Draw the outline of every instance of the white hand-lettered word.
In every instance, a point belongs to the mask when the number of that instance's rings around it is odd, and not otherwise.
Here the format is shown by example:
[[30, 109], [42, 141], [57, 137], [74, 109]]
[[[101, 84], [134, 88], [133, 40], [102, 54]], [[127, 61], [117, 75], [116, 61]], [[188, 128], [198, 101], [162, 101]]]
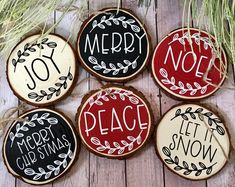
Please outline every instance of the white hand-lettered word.
[[[100, 34], [102, 35], [95, 34], [93, 41], [91, 41], [90, 36], [89, 34], [86, 34], [85, 44], [84, 49], [84, 53], [87, 53], [87, 50], [92, 56], [94, 52], [105, 54], [107, 54], [112, 53], [110, 54], [118, 53], [122, 50], [124, 50], [125, 54], [130, 53], [131, 53], [135, 50], [138, 50], [139, 54], [142, 54], [142, 40], [146, 34], [145, 33], [140, 36], [139, 35], [135, 33], [135, 34], [128, 32], [121, 34], [117, 32], [113, 32], [110, 36], [110, 34]], [[111, 42], [111, 48], [105, 46], [105, 41], [107, 40]], [[138, 41], [138, 45], [134, 46], [134, 43], [136, 39]], [[125, 47], [122, 49], [121, 45]], [[138, 47], [138, 49], [134, 48], [137, 47]]]
[[[124, 108], [121, 116], [118, 116], [117, 112], [116, 111], [114, 107], [110, 110], [105, 110], [105, 109], [97, 111], [97, 115], [90, 112], [84, 112], [85, 125], [86, 129], [85, 131], [87, 136], [89, 137], [89, 132], [90, 132], [97, 126], [98, 126], [100, 134], [103, 135], [108, 134], [108, 132], [121, 131], [123, 132], [124, 130], [133, 131], [138, 125], [139, 129], [146, 129], [148, 124], [148, 123], [142, 121], [141, 116], [141, 111], [140, 111], [142, 107], [146, 107], [145, 106], [141, 104], [136, 106], [136, 110], [132, 106], [128, 105]], [[108, 119], [104, 117], [109, 113], [111, 113], [111, 121], [108, 121], [109, 124], [110, 122], [110, 128], [104, 128], [102, 125], [104, 120], [107, 124], [107, 120]], [[133, 122], [132, 124], [128, 124], [126, 119], [128, 118], [133, 118]], [[123, 125], [120, 121], [120, 118], [123, 122]], [[137, 119], [133, 117], [137, 115]], [[133, 115], [128, 115], [128, 114], [132, 114]], [[89, 124], [88, 121], [88, 117], [89, 119]]]
[[[185, 52], [187, 53], [183, 54], [183, 50], [184, 52], [183, 48], [178, 55], [178, 57], [175, 51], [175, 54], [172, 46], [169, 46], [168, 49], [167, 53], [164, 60], [164, 65], [168, 65], [167, 62], [172, 62], [175, 72], [176, 71], [180, 68], [183, 72], [188, 73], [192, 73], [190, 72], [195, 71], [195, 76], [200, 78], [202, 77], [204, 73], [202, 72], [201, 71], [201, 67], [205, 67], [205, 64], [207, 64], [207, 66], [206, 68], [210, 67], [212, 63], [212, 59], [208, 59], [208, 57], [203, 55], [197, 56], [193, 51]], [[207, 77], [206, 80], [210, 82], [212, 81], [211, 79]], [[179, 68], [179, 65], [182, 60], [181, 66]], [[205, 62], [209, 60], [209, 64]], [[185, 68], [187, 67], [188, 69]]]
[[51, 126], [47, 127], [44, 128], [46, 129], [42, 129], [29, 135], [17, 142], [17, 146], [20, 151], [22, 155], [20, 156], [16, 159], [16, 163], [19, 169], [25, 169], [25, 168], [34, 164], [39, 160], [37, 159], [43, 160], [50, 156], [50, 155], [55, 154], [59, 150], [69, 146], [70, 144], [65, 134], [61, 134], [61, 138], [57, 137], [55, 137], [51, 129]]

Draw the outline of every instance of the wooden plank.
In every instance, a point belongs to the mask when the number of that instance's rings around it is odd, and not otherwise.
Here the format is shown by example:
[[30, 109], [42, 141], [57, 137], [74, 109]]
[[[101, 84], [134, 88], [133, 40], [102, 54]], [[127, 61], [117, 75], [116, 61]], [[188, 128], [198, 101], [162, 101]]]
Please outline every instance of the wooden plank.
[[[79, 154], [79, 158], [77, 162], [73, 165], [71, 170], [63, 177], [53, 183], [53, 187], [80, 187], [89, 186], [89, 154], [87, 150], [83, 146]], [[55, 108], [63, 112], [73, 121], [75, 126], [75, 115], [80, 104], [82, 99], [81, 95], [86, 93], [88, 90], [88, 82], [85, 81], [79, 85], [80, 81], [81, 81], [87, 77], [86, 71], [79, 66], [79, 78], [75, 88], [70, 96], [58, 104], [57, 104]], [[61, 22], [59, 24], [54, 32], [68, 39], [73, 29], [77, 34], [79, 30], [75, 30], [78, 29], [73, 27], [79, 23], [75, 22], [76, 17], [75, 16], [75, 12], [68, 12]], [[56, 20], [60, 17], [62, 13], [56, 10], [55, 18]], [[73, 34], [69, 42], [71, 43], [78, 36]], [[77, 1], [74, 5], [78, 6], [81, 4]], [[76, 49], [75, 42], [73, 44], [74, 49]]]
[[[2, 67], [0, 69], [0, 107], [1, 105], [0, 112], [0, 113], [1, 118], [4, 114], [9, 108], [16, 107], [18, 106], [18, 99], [13, 95], [12, 91], [11, 91], [6, 78], [5, 70], [5, 66], [6, 62], [1, 57], [0, 59], [0, 63]], [[8, 171], [5, 165], [1, 154], [0, 159], [0, 186], [5, 186], [14, 187], [15, 185], [15, 177], [12, 176]], [[11, 123], [7, 125], [4, 132], [5, 132], [0, 138], [0, 147], [1, 149], [0, 154], [1, 152], [2, 154], [2, 149], [3, 141], [5, 134], [8, 128]]]
[[[49, 16], [46, 22], [46, 26], [45, 30], [47, 30], [54, 22], [54, 13], [50, 16]], [[26, 183], [19, 179], [17, 179], [16, 182], [16, 186], [19, 187], [32, 187], [35, 185], [31, 185]], [[39, 28], [35, 28], [35, 29], [26, 34], [24, 37], [25, 38], [29, 36], [37, 33], [41, 33], [41, 30]], [[25, 107], [26, 105], [25, 111], [20, 111], [22, 112], [18, 114], [24, 113], [24, 112], [31, 109], [35, 108], [37, 108], [31, 105], [25, 104]], [[42, 185], [42, 187], [52, 187], [52, 184], [48, 184], [46, 185]], [[44, 23], [43, 22], [40, 26], [40, 28], [43, 28], [44, 27]], [[25, 103], [24, 102], [19, 100], [19, 104]]]
[[[125, 161], [117, 160], [111, 160], [106, 158], [102, 158], [94, 155], [95, 154], [90, 153], [90, 186], [93, 187], [93, 186], [98, 187], [112, 186], [113, 187], [120, 187], [125, 186]], [[103, 8], [116, 6], [116, 0], [90, 0], [89, 3], [89, 11], [90, 13], [95, 12]], [[92, 81], [90, 81], [90, 90], [97, 89], [95, 88], [100, 88], [100, 84], [96, 82]]]
[[[219, 111], [224, 118], [225, 118], [227, 127], [229, 132], [231, 136], [231, 142], [233, 146], [235, 142], [234, 133], [235, 127], [232, 122], [235, 120], [235, 117], [232, 112], [235, 104], [234, 85], [235, 80], [234, 77], [234, 69], [232, 64], [229, 64], [229, 66], [228, 79], [226, 79], [224, 84], [223, 84], [221, 89], [216, 92], [213, 96], [207, 99], [202, 101], [202, 103], [205, 103], [210, 105]], [[234, 176], [235, 176], [234, 171], [233, 163], [230, 161], [218, 174], [211, 178], [207, 180], [207, 187], [211, 187], [230, 186], [234, 186], [235, 181]], [[205, 17], [200, 21], [206, 25], [207, 25], [207, 21]], [[195, 19], [192, 23], [198, 27], [197, 22]], [[198, 7], [201, 7], [201, 3], [199, 0], [198, 5]], [[202, 29], [204, 29], [205, 30], [206, 29], [202, 27]], [[198, 13], [199, 15], [199, 11], [198, 9]]]
[[[159, 187], [164, 186], [163, 169], [161, 161], [157, 157], [155, 151], [153, 142], [152, 141], [142, 149], [140, 153], [126, 160], [126, 172], [127, 186], [133, 187], [136, 186], [157, 186]], [[139, 90], [145, 95], [147, 99], [151, 104], [155, 118], [154, 123], [155, 126], [157, 120], [158, 120], [160, 115], [159, 110], [160, 107], [159, 102], [159, 89], [155, 84], [151, 76], [151, 72], [149, 70], [145, 70], [141, 75], [134, 80], [127, 83], [126, 85], [130, 85], [133, 86]], [[151, 5], [148, 10], [144, 7], [138, 7], [137, 2], [135, 1], [124, 0], [122, 3], [122, 7], [131, 9], [141, 20], [143, 24], [145, 24], [147, 29], [151, 36], [152, 46], [155, 47], [156, 43], [156, 26], [155, 13], [156, 15], [155, 2], [152, 0]]]
[[[218, 110], [225, 119], [226, 121], [226, 125], [231, 136], [231, 142], [234, 147], [235, 143], [235, 132], [235, 127], [233, 123], [235, 121], [235, 117], [232, 111], [234, 110], [235, 103], [234, 86], [234, 79], [232, 65], [230, 64], [228, 79], [219, 91], [214, 94], [215, 95], [209, 98], [205, 101], [203, 102], [213, 106]], [[215, 176], [207, 180], [207, 186], [210, 187], [215, 187], [226, 186], [230, 187], [234, 186], [235, 182], [234, 163], [234, 155], [232, 156], [233, 160], [229, 161], [225, 167]], [[233, 89], [227, 89], [230, 88], [233, 87]]]
[[[8, 83], [6, 80], [5, 69], [5, 65], [4, 68], [1, 68], [0, 79], [1, 88], [0, 89], [0, 102], [1, 106], [0, 113], [2, 114], [9, 108], [18, 106], [19, 102], [19, 100], [13, 94], [8, 85]], [[19, 179], [15, 179], [9, 174], [8, 173], [5, 167], [6, 166], [1, 167], [3, 165], [2, 158], [1, 156], [0, 166], [0, 174], [1, 178], [0, 182], [0, 186], [5, 186], [4, 184], [6, 184], [6, 186], [29, 186], [31, 185], [26, 184], [20, 180]], [[38, 29], [34, 29], [34, 30], [26, 34], [25, 37], [26, 37], [34, 33], [39, 32], [39, 30]], [[2, 146], [3, 136], [0, 139], [0, 146]], [[48, 23], [53, 22], [53, 19], [49, 18], [48, 21]], [[7, 63], [2, 59], [1, 58], [1, 63], [3, 64]]]
[[[173, 0], [168, 0], [162, 1], [158, 0], [157, 3], [157, 21], [158, 35], [158, 39], [159, 41], [166, 35], [173, 30], [174, 30], [182, 26], [182, 20], [183, 4], [181, 0], [177, 0], [171, 1]], [[196, 186], [204, 186], [206, 185], [205, 181], [199, 181], [195, 182], [184, 179], [178, 176], [164, 167], [165, 173], [165, 187], [169, 186], [169, 187], [173, 186], [175, 187], [180, 186], [178, 187], [189, 186], [191, 187]], [[178, 102], [174, 100], [162, 93], [161, 102], [161, 110], [162, 114], [163, 114], [174, 105], [178, 103]]]
[[[234, 186], [235, 181], [233, 164], [230, 163], [217, 175], [208, 180], [206, 185], [205, 181], [197, 182], [193, 182], [183, 179], [169, 171], [162, 164], [155, 154], [153, 144], [149, 143], [139, 154], [125, 161], [111, 160], [98, 157], [89, 152], [83, 147], [81, 151], [79, 159], [70, 172], [64, 177], [53, 183], [55, 187], [66, 186], [156, 186], [181, 186], [206, 186], [210, 187], [229, 186]], [[153, 0], [147, 16], [146, 24], [152, 38], [153, 45], [172, 30], [181, 27], [182, 9], [182, 0], [168, 0], [162, 1], [158, 0], [155, 4]], [[133, 86], [142, 91], [150, 102], [157, 120], [159, 115], [163, 113], [178, 102], [163, 94], [154, 83], [151, 77], [150, 72], [146, 70], [143, 74], [127, 84]], [[211, 104], [219, 109], [226, 118], [228, 128], [232, 138], [233, 145], [235, 141], [233, 132], [235, 132], [235, 127], [232, 123], [235, 119], [235, 117], [232, 112], [235, 105], [235, 98], [234, 91], [225, 87], [234, 87], [234, 78], [233, 69], [230, 68], [229, 78], [226, 82], [223, 89], [219, 90], [215, 95], [203, 101], [205, 103]], [[90, 79], [89, 83], [85, 82], [77, 85], [72, 94], [65, 100], [55, 107], [66, 113], [72, 120], [81, 101], [80, 95], [88, 91], [100, 87], [98, 83]], [[5, 72], [4, 68], [0, 68], [0, 105], [1, 103], [0, 115], [2, 115], [6, 109], [18, 105], [18, 99], [12, 94], [6, 81]], [[0, 162], [0, 186], [7, 186], [12, 187], [16, 185], [23, 187], [30, 186], [19, 180], [16, 181], [7, 171], [1, 157]], [[105, 7], [116, 6], [116, 0], [109, 1], [101, 0], [90, 0], [89, 7], [91, 13]], [[66, 17], [60, 24], [55, 32], [68, 38], [69, 32], [69, 27], [74, 13], [69, 13]], [[136, 0], [122, 0], [122, 6], [131, 9], [143, 20], [144, 18], [144, 8], [137, 8]], [[86, 71], [80, 68], [79, 73], [79, 82], [85, 78], [90, 76]], [[0, 145], [2, 145], [2, 140], [4, 136], [0, 137]], [[55, 14], [59, 16], [59, 11]], [[155, 35], [157, 29], [157, 37]], [[51, 184], [44, 186], [52, 186]]]

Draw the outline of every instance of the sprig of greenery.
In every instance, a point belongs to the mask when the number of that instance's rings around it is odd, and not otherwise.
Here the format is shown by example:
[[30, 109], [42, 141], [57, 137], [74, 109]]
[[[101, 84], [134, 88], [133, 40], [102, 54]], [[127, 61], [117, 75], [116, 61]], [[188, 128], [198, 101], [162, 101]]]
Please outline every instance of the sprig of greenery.
[[[217, 55], [221, 54], [220, 48], [223, 47], [226, 51], [228, 58], [229, 62], [235, 63], [235, 1], [227, 0], [185, 0], [185, 2], [189, 4], [189, 8], [191, 8], [192, 12], [192, 19], [196, 20], [195, 25], [197, 27], [202, 28], [206, 30], [210, 33], [215, 36], [214, 48]], [[188, 16], [188, 24], [190, 23], [190, 19]]]
[[[0, 56], [7, 56], [9, 52], [14, 46], [24, 35], [32, 30], [40, 28], [40, 24], [46, 24], [49, 17], [61, 4], [62, 0], [4, 0], [0, 0]], [[42, 33], [41, 39], [53, 30], [62, 19], [67, 12], [70, 8], [75, 0], [68, 0], [65, 11], [61, 15], [53, 25], [44, 33], [44, 29], [41, 29]]]
[[138, 4], [138, 6], [145, 6], [147, 9], [151, 4], [151, 0], [137, 0]]

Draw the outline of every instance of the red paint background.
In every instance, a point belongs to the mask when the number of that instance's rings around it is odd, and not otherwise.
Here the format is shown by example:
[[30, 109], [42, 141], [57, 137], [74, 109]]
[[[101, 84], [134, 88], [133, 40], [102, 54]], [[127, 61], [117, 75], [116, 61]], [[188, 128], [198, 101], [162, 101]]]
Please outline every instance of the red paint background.
[[[89, 112], [93, 113], [96, 117], [96, 123], [98, 120], [98, 110], [105, 109], [106, 111], [105, 113], [101, 113], [101, 116], [103, 116], [102, 125], [103, 128], [109, 128], [108, 134], [102, 136], [99, 129], [99, 124], [97, 123], [94, 129], [89, 132], [89, 137], [87, 137], [85, 130], [85, 125], [84, 112], [88, 111], [89, 106], [89, 102], [92, 97], [89, 98], [80, 114], [79, 127], [80, 131], [83, 141], [88, 145], [95, 151], [96, 151], [97, 146], [90, 142], [91, 137], [97, 137], [103, 145], [105, 140], [109, 142], [112, 148], [113, 146], [113, 142], [118, 142], [122, 147], [121, 140], [125, 140], [129, 143], [130, 142], [127, 138], [127, 136], [132, 136], [136, 138], [139, 134], [141, 130], [138, 122], [136, 105], [130, 102], [126, 96], [124, 101], [120, 99], [119, 95], [115, 94], [117, 97], [116, 101], [108, 96], [109, 101], [99, 100], [103, 102], [101, 106], [94, 104], [89, 111]], [[141, 123], [148, 123], [147, 128], [143, 130], [141, 135], [142, 141], [140, 145], [137, 144], [137, 142], [134, 142], [134, 148], [130, 151], [134, 151], [140, 147], [146, 140], [149, 133], [150, 127], [150, 122], [151, 120], [148, 115], [148, 108], [145, 106], [141, 107], [140, 106]], [[120, 130], [114, 130], [114, 132], [110, 132], [111, 124], [111, 110], [113, 106], [116, 111], [123, 128], [123, 132]], [[128, 124], [129, 128], [132, 127], [134, 117], [136, 120], [136, 125], [133, 131], [127, 130], [123, 122], [122, 116], [123, 110], [128, 104], [134, 108], [132, 109], [127, 108], [126, 113], [126, 123]], [[141, 104], [145, 104], [133, 93], [129, 95], [136, 97], [139, 101], [138, 105]], [[120, 156], [129, 152], [127, 147], [124, 151]], [[105, 153], [107, 154], [108, 150], [103, 151], [97, 151], [102, 154]], [[89, 121], [93, 125], [93, 120], [87, 117], [89, 125]], [[114, 127], [117, 127], [117, 123], [114, 117]], [[117, 149], [112, 155], [118, 156]], [[93, 96], [94, 99], [97, 99], [97, 95], [100, 91]], [[122, 92], [126, 92], [122, 88]], [[115, 88], [112, 88], [113, 92]], [[104, 91], [102, 91], [103, 96]]]
[[[186, 73], [182, 70], [181, 65], [184, 54], [188, 52], [192, 51], [189, 43], [185, 38], [185, 48], [179, 41], [175, 41], [171, 44], [170, 44], [173, 50], [174, 56], [177, 61], [180, 50], [183, 50], [180, 63], [179, 64], [177, 72], [175, 70], [171, 58], [168, 57], [166, 64], [164, 64], [165, 57], [169, 46], [168, 43], [172, 41], [175, 34], [179, 33], [179, 37], [182, 37], [183, 33], [188, 32], [188, 28], [182, 29], [172, 33], [167, 36], [159, 45], [155, 50], [155, 54], [153, 58], [154, 67], [153, 70], [156, 76], [155, 79], [157, 78], [159, 81], [163, 78], [159, 71], [162, 68], [166, 69], [168, 73], [169, 80], [174, 75], [176, 82], [177, 87], [178, 85], [178, 81], [182, 81], [186, 86], [186, 82], [187, 83], [191, 84], [195, 89], [194, 82], [198, 82], [201, 86], [205, 86], [207, 83], [201, 78], [195, 76], [197, 66], [200, 55], [207, 56], [209, 59], [203, 59], [200, 66], [199, 71], [205, 73], [208, 67], [210, 59], [212, 58], [211, 48], [204, 49], [204, 42], [200, 41], [200, 47], [195, 43], [195, 39], [192, 38], [194, 51], [198, 58], [197, 63], [192, 71], [188, 73]], [[212, 83], [218, 85], [222, 80], [223, 74], [221, 78], [219, 71], [214, 67], [212, 67], [208, 74], [208, 78], [212, 78]], [[191, 97], [190, 92], [186, 92], [186, 93], [182, 95], [189, 98], [198, 97], [208, 94], [216, 90], [214, 86], [209, 85], [206, 92], [203, 94], [201, 94], [200, 90], [196, 92], [196, 94]], [[193, 62], [192, 55], [188, 55], [186, 64], [185, 69], [189, 70], [191, 66]], [[202, 37], [208, 37], [210, 36], [206, 33], [201, 30], [200, 35]], [[164, 85], [163, 88], [169, 91], [171, 86], [172, 85], [167, 85], [160, 82]], [[217, 58], [215, 61], [216, 66], [220, 68], [220, 60]], [[191, 37], [194, 33], [198, 33], [200, 31], [191, 29], [190, 30]], [[176, 90], [172, 90], [178, 96], [183, 96], [179, 94], [180, 89]], [[225, 61], [226, 57], [222, 53], [222, 59], [224, 63], [228, 63]], [[213, 43], [215, 41], [212, 39]], [[200, 51], [201, 48], [201, 53]]]

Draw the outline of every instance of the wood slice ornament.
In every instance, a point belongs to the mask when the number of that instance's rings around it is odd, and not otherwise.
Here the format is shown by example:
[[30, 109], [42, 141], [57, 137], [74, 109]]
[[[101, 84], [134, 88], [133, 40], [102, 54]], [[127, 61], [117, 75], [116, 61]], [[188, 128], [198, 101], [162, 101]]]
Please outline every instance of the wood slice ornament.
[[21, 122], [13, 122], [8, 131], [5, 137], [3, 145], [3, 158], [6, 166], [10, 173], [24, 181], [31, 184], [45, 184], [51, 182], [65, 174], [71, 167], [77, 159], [80, 148], [80, 141], [78, 138], [77, 133], [69, 119], [64, 114], [45, 108], [30, 110], [19, 117], [25, 120]]
[[45, 106], [53, 104], [64, 98], [69, 95], [75, 85], [77, 78], [77, 69], [76, 60], [74, 52], [72, 48], [69, 44], [66, 44], [66, 40], [55, 34], [50, 34], [46, 37], [40, 41], [36, 39], [41, 35], [37, 34], [29, 37], [20, 42], [13, 50], [10, 55], [8, 60], [7, 67], [7, 77], [11, 88], [16, 96], [30, 104], [37, 106]]
[[223, 120], [216, 114], [204, 106], [196, 104], [182, 104], [172, 108], [163, 116], [158, 125], [156, 131], [155, 143], [156, 145], [156, 150], [163, 163], [173, 172], [185, 178], [192, 180], [199, 180], [206, 179], [214, 175], [220, 171], [226, 163], [230, 150], [230, 139]]
[[153, 125], [152, 127], [153, 119], [152, 111], [150, 105], [142, 93], [131, 87], [127, 87], [114, 85], [108, 85], [98, 90], [95, 90], [84, 96], [81, 106], [78, 108], [77, 119], [78, 130], [81, 138], [86, 147], [92, 152], [100, 156], [119, 159], [130, 157], [132, 155], [144, 145], [150, 137], [152, 133]]
[[77, 49], [80, 60], [84, 68], [93, 75], [102, 80], [120, 82], [125, 82], [137, 76], [146, 66], [148, 61], [150, 50], [150, 46], [149, 37], [146, 30], [138, 18], [129, 11], [124, 9], [108, 8], [92, 15], [84, 22], [78, 36]]
[[[211, 42], [215, 42], [214, 37], [206, 33], [206, 32], [191, 28], [189, 30], [186, 28], [177, 30], [167, 35], [157, 46], [154, 52], [152, 60], [152, 70], [153, 76], [157, 83], [165, 91], [178, 99], [191, 100], [198, 100], [209, 96], [218, 90], [224, 81], [227, 71], [227, 63], [226, 56], [222, 48], [221, 51], [221, 61], [219, 58], [215, 58], [215, 53], [211, 44]], [[190, 38], [192, 42], [190, 46]]]

